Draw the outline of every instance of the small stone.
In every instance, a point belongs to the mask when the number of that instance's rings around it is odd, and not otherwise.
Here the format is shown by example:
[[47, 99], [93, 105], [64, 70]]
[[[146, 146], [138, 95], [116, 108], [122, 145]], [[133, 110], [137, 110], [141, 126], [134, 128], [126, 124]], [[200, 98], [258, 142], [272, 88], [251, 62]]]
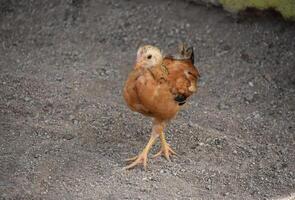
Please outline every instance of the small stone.
[[228, 52], [227, 50], [223, 50], [225, 51], [217, 52], [216, 55], [218, 57], [222, 56]]
[[70, 140], [74, 138], [75, 136], [72, 134], [65, 134], [63, 137], [63, 139]]
[[195, 125], [193, 122], [189, 121], [188, 126], [190, 127], [194, 127]]
[[221, 110], [226, 110], [230, 109], [230, 105], [227, 104], [223, 102], [220, 102], [217, 106], [218, 109]]
[[232, 48], [230, 46], [226, 44], [227, 45], [225, 45], [221, 48], [226, 51], [228, 51]]
[[254, 87], [253, 81], [252, 83], [251, 80], [248, 84], [250, 85], [248, 86]]
[[75, 119], [73, 121], [72, 119], [72, 123], [75, 125], [78, 125], [79, 123], [79, 121]]
[[177, 176], [177, 172], [173, 171], [172, 174], [175, 176]]
[[282, 170], [283, 169], [288, 167], [288, 164], [287, 163], [283, 163], [281, 166]]
[[63, 77], [59, 76], [56, 78], [56, 81], [62, 81], [63, 79]]
[[261, 117], [261, 116], [258, 112], [254, 112], [253, 114], [255, 119], [260, 119]]
[[29, 97], [25, 97], [24, 101], [25, 100], [27, 102], [31, 100], [31, 98]]
[[42, 156], [38, 154], [34, 154], [33, 156], [34, 158], [38, 158]]
[[244, 98], [247, 104], [248, 103], [253, 103], [255, 101], [257, 94], [258, 93], [247, 93]]
[[74, 115], [70, 115], [69, 118], [70, 121], [72, 121], [76, 118], [75, 117]]
[[225, 192], [227, 193], [223, 193], [223, 196], [228, 196], [229, 194], [229, 192]]
[[241, 59], [249, 63], [251, 62], [251, 59], [249, 54], [247, 53], [241, 53]]
[[222, 142], [219, 138], [215, 138], [214, 140], [213, 138], [213, 144], [216, 145], [221, 145], [221, 141]]
[[267, 73], [268, 74], [264, 74], [264, 78], [268, 81], [271, 82], [272, 80], [272, 79], [271, 75]]
[[211, 185], [207, 185], [205, 188], [208, 190], [211, 190], [212, 188], [212, 186]]

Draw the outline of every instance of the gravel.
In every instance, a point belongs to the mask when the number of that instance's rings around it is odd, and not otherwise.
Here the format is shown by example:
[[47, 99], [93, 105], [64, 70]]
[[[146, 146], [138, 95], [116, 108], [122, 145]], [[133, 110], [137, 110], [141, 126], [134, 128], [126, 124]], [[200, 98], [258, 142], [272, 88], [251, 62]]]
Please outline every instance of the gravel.
[[[0, 199], [275, 199], [291, 196], [295, 191], [294, 135], [295, 123], [295, 25], [271, 15], [259, 17], [246, 16], [238, 21], [230, 17], [223, 9], [202, 6], [182, 1], [149, 1], [111, 0], [83, 1], [79, 0], [11, 1], [5, 0], [1, 3], [0, 22], [0, 172]], [[175, 53], [179, 41], [186, 41], [195, 48], [195, 61], [201, 74], [200, 87], [198, 93], [190, 99], [189, 103], [167, 127], [167, 139], [179, 155], [169, 162], [162, 158], [150, 159], [147, 172], [139, 167], [129, 171], [121, 171], [125, 164], [124, 159], [137, 154], [147, 142], [151, 128], [151, 120], [130, 111], [125, 104], [122, 95], [123, 84], [133, 64], [138, 46], [142, 44], [155, 44], [166, 52]], [[160, 147], [157, 143], [152, 153]]]

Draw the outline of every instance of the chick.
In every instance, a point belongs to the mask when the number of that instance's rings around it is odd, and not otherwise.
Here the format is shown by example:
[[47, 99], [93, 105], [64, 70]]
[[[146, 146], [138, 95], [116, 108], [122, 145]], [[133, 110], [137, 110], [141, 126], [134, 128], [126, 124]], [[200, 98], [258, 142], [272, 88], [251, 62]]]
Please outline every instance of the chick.
[[153, 118], [153, 125], [150, 138], [146, 146], [139, 155], [129, 159], [132, 163], [124, 169], [130, 169], [142, 163], [146, 170], [147, 164], [147, 155], [158, 137], [160, 137], [161, 143], [161, 150], [153, 156], [155, 157], [162, 155], [169, 161], [171, 156], [176, 154], [168, 144], [165, 138], [164, 129], [167, 123], [174, 118], [183, 103], [195, 90], [197, 77], [197, 72], [194, 67], [192, 57], [193, 53], [191, 53], [187, 59], [183, 54], [183, 59], [164, 58], [161, 52], [157, 47], [146, 45], [138, 49], [136, 61], [133, 71], [129, 75], [124, 87], [124, 99], [131, 110]]

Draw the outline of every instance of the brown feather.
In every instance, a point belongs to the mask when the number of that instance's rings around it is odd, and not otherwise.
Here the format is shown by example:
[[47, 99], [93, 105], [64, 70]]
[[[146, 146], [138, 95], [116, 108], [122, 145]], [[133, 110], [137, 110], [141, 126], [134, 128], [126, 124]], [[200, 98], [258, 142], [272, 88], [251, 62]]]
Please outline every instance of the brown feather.
[[197, 68], [192, 64], [192, 59], [176, 59], [170, 56], [171, 57], [165, 57], [161, 65], [157, 65], [149, 68], [143, 68], [139, 66], [135, 67], [133, 71], [129, 75], [124, 87], [124, 97], [127, 104], [132, 110], [157, 119], [165, 121], [173, 118], [177, 113], [180, 105], [184, 104], [186, 99], [196, 91], [197, 87], [197, 82], [199, 75]]

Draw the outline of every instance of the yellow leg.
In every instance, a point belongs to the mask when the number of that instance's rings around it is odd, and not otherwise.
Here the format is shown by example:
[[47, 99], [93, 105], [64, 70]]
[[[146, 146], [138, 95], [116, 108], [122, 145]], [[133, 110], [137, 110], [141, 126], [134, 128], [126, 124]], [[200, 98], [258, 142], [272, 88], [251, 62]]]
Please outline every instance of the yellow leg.
[[175, 155], [177, 155], [175, 151], [173, 151], [167, 142], [165, 138], [165, 136], [164, 132], [161, 132], [160, 135], [161, 145], [161, 149], [158, 153], [153, 156], [153, 158], [155, 158], [162, 155], [163, 156], [169, 161], [170, 161], [170, 156]]
[[143, 150], [139, 155], [132, 158], [125, 160], [128, 161], [133, 161], [132, 163], [125, 167], [123, 168], [126, 169], [130, 169], [140, 164], [143, 164], [145, 171], [147, 167], [147, 157], [148, 153], [155, 142], [159, 135], [155, 132], [153, 131], [149, 140], [149, 141], [146, 146]]

